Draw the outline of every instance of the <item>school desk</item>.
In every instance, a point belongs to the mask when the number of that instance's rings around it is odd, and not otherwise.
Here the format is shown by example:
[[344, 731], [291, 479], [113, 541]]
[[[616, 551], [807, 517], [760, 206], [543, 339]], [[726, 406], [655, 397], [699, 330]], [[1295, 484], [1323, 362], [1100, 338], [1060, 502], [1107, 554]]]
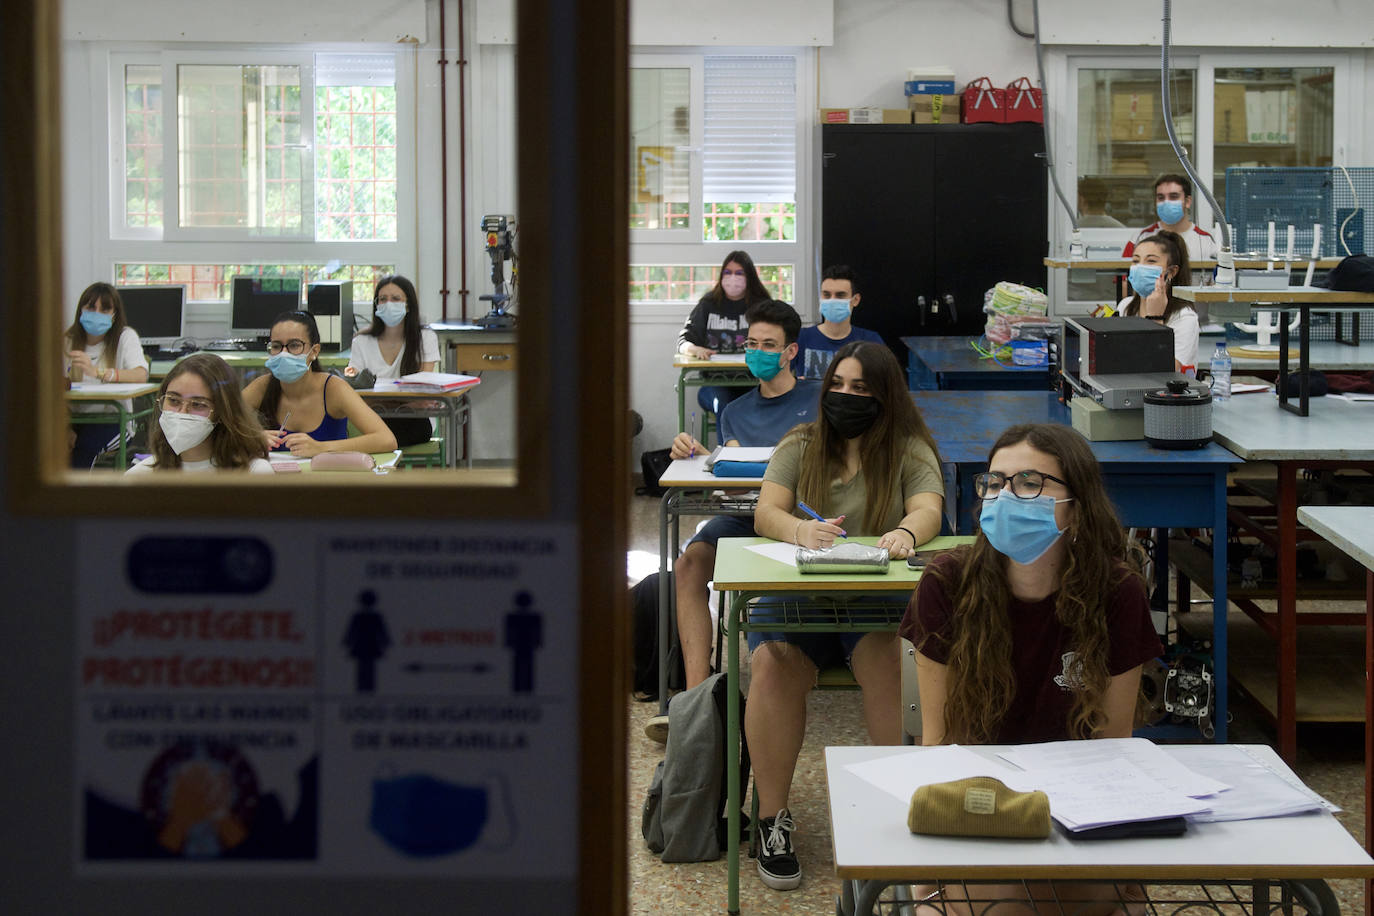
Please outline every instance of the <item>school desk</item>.
[[[1364, 688], [1365, 722], [1364, 736], [1365, 782], [1365, 812], [1373, 811], [1374, 793], [1374, 510], [1364, 506], [1308, 506], [1297, 509], [1297, 520], [1357, 561], [1366, 568], [1365, 603], [1365, 677]], [[1365, 849], [1374, 849], [1374, 817], [1365, 817]], [[1374, 911], [1374, 882], [1366, 882], [1365, 912]]]
[[[128, 470], [127, 447], [129, 423], [152, 415], [155, 408], [150, 396], [157, 392], [159, 385], [151, 383], [108, 383], [91, 382], [77, 384], [65, 392], [69, 406], [78, 403], [110, 404], [114, 406], [120, 431], [116, 453], [116, 469], [121, 472]], [[81, 413], [69, 411], [70, 422], [74, 424], [110, 423], [111, 413]], [[132, 402], [145, 397], [150, 398], [145, 405], [126, 408], [122, 401], [128, 400]]]
[[[707, 386], [749, 388], [758, 386], [758, 379], [749, 373], [743, 354], [723, 354], [714, 359], [702, 359], [678, 353], [674, 355], [672, 365], [679, 370], [679, 377], [675, 388], [678, 398], [678, 430], [687, 431], [686, 406], [687, 389]], [[708, 411], [700, 411], [699, 431], [694, 432], [700, 442], [709, 445], [707, 438], [715, 422]]]
[[[1088, 442], [1101, 467], [1106, 489], [1124, 526], [1168, 528], [1209, 528], [1224, 534], [1214, 539], [1212, 566], [1214, 578], [1222, 583], [1213, 595], [1213, 669], [1217, 685], [1226, 685], [1226, 566], [1227, 472], [1240, 458], [1213, 442], [1201, 449], [1163, 450], [1141, 441]], [[955, 533], [972, 533], [974, 513], [982, 503], [974, 493], [974, 477], [986, 470], [989, 448], [1006, 428], [1021, 423], [1069, 424], [1068, 410], [1052, 392], [969, 391], [913, 392], [912, 397], [936, 440], [946, 471], [946, 515]], [[1217, 689], [1212, 719], [1218, 743], [1226, 740], [1226, 697], [1224, 689]], [[1167, 543], [1161, 543], [1156, 558], [1156, 594], [1161, 600], [1167, 593]]]
[[[1291, 912], [1330, 914], [1337, 903], [1325, 879], [1374, 877], [1374, 862], [1336, 818], [1326, 811], [1276, 818], [1210, 823], [1190, 823], [1182, 836], [1086, 841], [1069, 839], [1056, 828], [1043, 840], [926, 836], [909, 832], [906, 804], [852, 772], [848, 767], [879, 758], [923, 753], [925, 749], [908, 747], [826, 747], [825, 754], [835, 872], [842, 882], [838, 914], [869, 914], [885, 888], [943, 880], [1010, 884], [1044, 880], [1143, 884], [1149, 899], [1139, 910], [1154, 913]], [[1241, 745], [1258, 762], [1287, 777], [1297, 779], [1266, 745]], [[1171, 745], [1164, 750], [1186, 765], [1206, 748]], [[1007, 747], [985, 746], [970, 749], [990, 759]], [[900, 912], [889, 900], [880, 912]], [[1301, 904], [1295, 911], [1284, 904]]]
[[466, 446], [466, 437], [460, 434], [470, 420], [471, 404], [467, 392], [477, 385], [470, 385], [460, 390], [441, 393], [404, 392], [392, 385], [372, 389], [357, 389], [358, 394], [382, 417], [440, 417], [444, 423], [445, 465], [450, 468], [457, 467], [457, 457], [461, 444], [467, 466], [471, 467], [472, 457]]
[[708, 455], [674, 460], [660, 477], [659, 484], [666, 489], [660, 504], [660, 554], [658, 620], [659, 698], [660, 714], [667, 714], [669, 696], [667, 683], [671, 648], [677, 638], [675, 588], [671, 587], [668, 573], [680, 550], [680, 521], [682, 516], [730, 516], [751, 517], [756, 509], [758, 493], [763, 478], [719, 478], [704, 466]]
[[975, 336], [909, 336], [900, 338], [908, 350], [908, 386], [910, 390], [1049, 390], [1049, 366], [1029, 367], [1012, 366], [1010, 353], [1000, 361], [985, 357], [974, 350], [972, 344], [981, 340], [984, 347], [987, 341]]
[[[1310, 399], [1308, 370], [1311, 364], [1310, 343], [1311, 310], [1346, 313], [1374, 306], [1374, 293], [1348, 292], [1315, 287], [1296, 286], [1281, 290], [1253, 290], [1211, 286], [1207, 287], [1175, 287], [1174, 292], [1180, 299], [1205, 305], [1211, 303], [1244, 303], [1258, 309], [1267, 307], [1277, 312], [1279, 329], [1278, 340], [1279, 407], [1303, 417], [1308, 416]], [[1297, 405], [1290, 404], [1284, 381], [1289, 373], [1289, 312], [1296, 309], [1300, 315], [1298, 351], [1299, 392]], [[1338, 324], [1337, 342], [1358, 345], [1358, 319], [1352, 315], [1352, 338], [1345, 340]]]
[[[740, 672], [738, 642], [740, 634], [752, 631], [821, 632], [858, 632], [895, 631], [905, 609], [905, 601], [921, 576], [902, 560], [890, 563], [887, 573], [803, 574], [794, 566], [749, 550], [749, 545], [776, 543], [762, 537], [750, 538], [723, 538], [718, 542], [713, 587], [717, 591], [731, 593], [726, 622], [724, 651], [727, 659], [727, 717], [726, 758], [732, 761], [738, 753], [740, 728], [739, 705]], [[728, 765], [728, 912], [739, 913], [739, 817], [743, 796], [738, 767]], [[973, 540], [969, 538], [938, 537], [920, 546], [922, 550], [950, 548]], [[799, 600], [767, 605], [753, 614], [754, 602], [765, 597]], [[873, 545], [877, 537], [855, 537], [849, 541]]]

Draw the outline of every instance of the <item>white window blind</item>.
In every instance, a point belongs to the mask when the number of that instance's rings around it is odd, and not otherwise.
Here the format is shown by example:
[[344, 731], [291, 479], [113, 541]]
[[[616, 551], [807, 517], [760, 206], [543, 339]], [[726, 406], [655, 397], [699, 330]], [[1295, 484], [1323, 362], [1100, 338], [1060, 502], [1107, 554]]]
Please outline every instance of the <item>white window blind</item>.
[[396, 82], [396, 56], [391, 53], [320, 53], [315, 56], [316, 74], [315, 85], [321, 87], [348, 86], [369, 86], [392, 87]]
[[793, 56], [706, 56], [704, 63], [703, 199], [707, 202], [796, 202], [796, 68]]

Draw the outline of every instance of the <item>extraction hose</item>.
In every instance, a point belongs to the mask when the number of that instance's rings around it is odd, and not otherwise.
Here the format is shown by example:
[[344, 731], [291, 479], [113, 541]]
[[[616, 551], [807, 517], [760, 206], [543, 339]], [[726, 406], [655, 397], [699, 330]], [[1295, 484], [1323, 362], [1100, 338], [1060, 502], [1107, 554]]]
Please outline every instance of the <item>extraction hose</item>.
[[1059, 184], [1053, 158], [1053, 147], [1051, 141], [1048, 109], [1043, 100], [1048, 99], [1049, 95], [1046, 89], [1046, 85], [1039, 15], [1039, 0], [1032, 0], [1034, 37], [1039, 87], [1042, 93], [1042, 124], [1045, 142], [1045, 161], [1055, 193], [1069, 217], [1074, 234], [1079, 231], [1078, 215], [1075, 208], [1070, 205]]

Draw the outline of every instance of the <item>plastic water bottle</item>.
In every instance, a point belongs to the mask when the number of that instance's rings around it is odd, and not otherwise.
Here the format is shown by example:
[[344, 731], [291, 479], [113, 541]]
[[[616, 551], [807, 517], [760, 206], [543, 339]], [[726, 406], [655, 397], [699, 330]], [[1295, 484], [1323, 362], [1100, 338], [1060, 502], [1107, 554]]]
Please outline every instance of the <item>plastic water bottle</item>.
[[1232, 360], [1224, 341], [1219, 341], [1211, 357], [1210, 366], [1210, 373], [1212, 377], [1211, 393], [1214, 400], [1228, 400], [1231, 392], [1231, 382]]

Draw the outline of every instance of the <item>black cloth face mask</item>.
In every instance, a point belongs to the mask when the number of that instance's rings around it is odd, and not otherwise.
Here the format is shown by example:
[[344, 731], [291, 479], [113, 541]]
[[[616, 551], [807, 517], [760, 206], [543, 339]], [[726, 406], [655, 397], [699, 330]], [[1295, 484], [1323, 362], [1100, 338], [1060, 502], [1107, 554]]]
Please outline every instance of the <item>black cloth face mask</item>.
[[823, 396], [821, 403], [822, 412], [827, 422], [845, 439], [853, 439], [863, 435], [871, 428], [879, 415], [882, 408], [875, 397], [851, 394], [837, 391], [826, 391]]

